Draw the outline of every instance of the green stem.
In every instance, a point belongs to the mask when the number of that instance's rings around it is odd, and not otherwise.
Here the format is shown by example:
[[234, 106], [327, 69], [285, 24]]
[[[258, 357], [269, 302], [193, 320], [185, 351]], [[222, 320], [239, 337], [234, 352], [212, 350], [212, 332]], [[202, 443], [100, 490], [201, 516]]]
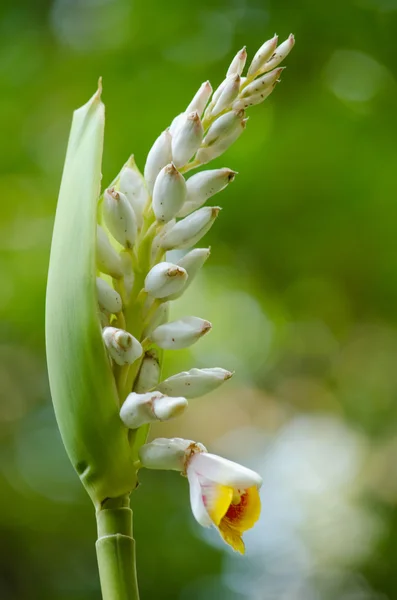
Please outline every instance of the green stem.
[[103, 600], [139, 600], [139, 594], [137, 580], [135, 560], [135, 543], [132, 532], [132, 512], [129, 506], [129, 497], [123, 497], [107, 501], [106, 507], [96, 512], [97, 517], [98, 539], [96, 543], [97, 556]]

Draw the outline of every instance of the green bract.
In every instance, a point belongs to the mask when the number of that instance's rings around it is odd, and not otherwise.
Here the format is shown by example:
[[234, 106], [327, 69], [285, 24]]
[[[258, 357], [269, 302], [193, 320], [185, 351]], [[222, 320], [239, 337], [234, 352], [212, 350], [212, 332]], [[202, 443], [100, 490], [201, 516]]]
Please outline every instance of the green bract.
[[59, 197], [53, 235], [47, 289], [46, 314], [46, 339], [48, 368], [51, 392], [60, 431], [71, 461], [96, 506], [101, 505], [105, 499], [127, 494], [135, 487], [136, 475], [131, 456], [127, 429], [120, 420], [118, 396], [109, 360], [104, 347], [98, 315], [95, 280], [96, 274], [95, 243], [97, 216], [97, 204], [100, 191], [101, 169], [104, 129], [104, 105], [100, 100], [100, 89], [88, 102], [74, 113]]

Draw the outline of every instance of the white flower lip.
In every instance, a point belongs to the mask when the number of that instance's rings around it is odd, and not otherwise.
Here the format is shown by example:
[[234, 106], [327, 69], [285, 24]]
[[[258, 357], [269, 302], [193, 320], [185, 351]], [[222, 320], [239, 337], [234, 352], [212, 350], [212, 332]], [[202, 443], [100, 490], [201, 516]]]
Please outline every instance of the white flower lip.
[[156, 328], [150, 335], [150, 339], [161, 348], [166, 349], [181, 349], [189, 347], [204, 335], [209, 332], [212, 326], [210, 322], [197, 317], [186, 317], [179, 320], [167, 323]]
[[183, 267], [167, 262], [162, 262], [155, 265], [149, 272], [145, 280], [145, 290], [152, 296], [160, 299], [165, 298], [180, 291], [184, 286], [189, 276]]
[[254, 486], [260, 487], [262, 484], [262, 479], [259, 474], [254, 471], [227, 459], [210, 453], [201, 453], [193, 456], [190, 461], [187, 467], [187, 471], [191, 470], [201, 476], [225, 486], [236, 488], [241, 488], [245, 489]]

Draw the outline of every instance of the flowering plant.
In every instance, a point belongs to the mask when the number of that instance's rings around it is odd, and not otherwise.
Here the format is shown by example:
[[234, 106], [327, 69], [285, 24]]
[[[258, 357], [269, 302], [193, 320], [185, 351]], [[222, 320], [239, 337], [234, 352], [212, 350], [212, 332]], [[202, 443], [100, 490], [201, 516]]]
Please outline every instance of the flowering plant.
[[[220, 156], [244, 131], [247, 121], [245, 110], [270, 96], [283, 70], [279, 65], [295, 44], [292, 35], [278, 47], [277, 35], [263, 44], [253, 58], [246, 76], [242, 76], [247, 56], [245, 47], [236, 54], [221, 85], [213, 92], [209, 81], [203, 83], [188, 106], [155, 141], [148, 155], [142, 176], [131, 156], [111, 185], [100, 194], [104, 117], [100, 88], [90, 101], [74, 113], [55, 221], [47, 288], [46, 337], [49, 378], [57, 420], [67, 452], [96, 509], [98, 529], [97, 552], [102, 591], [105, 600], [138, 599], [135, 565], [135, 554], [129, 498], [137, 483], [139, 468], [177, 469], [188, 478], [193, 516], [203, 527], [215, 526], [227, 544], [243, 554], [242, 533], [253, 526], [260, 514], [260, 476], [247, 468], [207, 452], [203, 445], [189, 440], [160, 438], [147, 443], [150, 423], [174, 418], [185, 410], [189, 400], [212, 391], [233, 375], [223, 368], [192, 369], [161, 380], [163, 350], [187, 348], [209, 332], [212, 324], [202, 318], [191, 316], [168, 322], [168, 304], [181, 296], [210, 255], [209, 247], [190, 249], [210, 230], [221, 208], [204, 206], [207, 200], [231, 184], [237, 173], [227, 168], [203, 170], [185, 180], [184, 174]], [[174, 263], [167, 260], [167, 250], [189, 250]]]

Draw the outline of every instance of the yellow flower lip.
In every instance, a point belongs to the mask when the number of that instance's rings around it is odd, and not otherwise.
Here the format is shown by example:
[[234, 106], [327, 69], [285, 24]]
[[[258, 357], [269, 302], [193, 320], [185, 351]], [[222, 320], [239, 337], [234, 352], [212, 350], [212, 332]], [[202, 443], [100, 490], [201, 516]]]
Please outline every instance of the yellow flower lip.
[[187, 473], [191, 488], [191, 498], [193, 514], [201, 525], [206, 526], [212, 525], [217, 528], [223, 540], [235, 550], [243, 554], [246, 550], [242, 538], [243, 533], [252, 528], [259, 518], [261, 509], [259, 490], [261, 479], [258, 474], [235, 463], [208, 453], [203, 452], [192, 456], [187, 464]]

